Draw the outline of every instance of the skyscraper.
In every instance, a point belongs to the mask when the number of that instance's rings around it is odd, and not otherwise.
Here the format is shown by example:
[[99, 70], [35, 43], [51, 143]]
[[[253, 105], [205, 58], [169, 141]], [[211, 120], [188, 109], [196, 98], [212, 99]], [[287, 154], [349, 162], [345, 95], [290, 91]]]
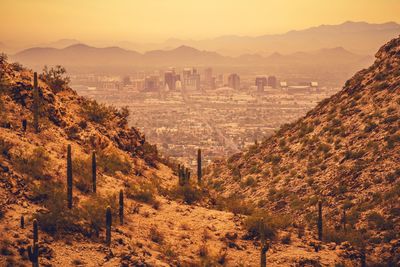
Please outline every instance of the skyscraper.
[[204, 83], [206, 87], [206, 88], [210, 89], [214, 89], [214, 85], [212, 73], [212, 68], [206, 68], [204, 71]]
[[274, 76], [269, 76], [268, 79], [268, 86], [275, 89], [276, 87], [277, 89], [277, 78]]
[[255, 84], [257, 87], [257, 91], [259, 92], [263, 92], [264, 90], [264, 86], [268, 85], [267, 84], [267, 78], [264, 76], [258, 76], [258, 78], [257, 76], [255, 80]]
[[239, 90], [240, 88], [240, 78], [238, 74], [234, 73], [228, 76], [228, 86], [236, 90]]
[[195, 68], [186, 68], [183, 70], [182, 77], [182, 88], [186, 90], [199, 90], [200, 88], [200, 75]]
[[173, 70], [169, 70], [164, 73], [164, 79], [165, 85], [168, 85], [168, 87], [170, 90], [174, 90], [176, 89], [175, 85], [177, 80], [178, 80], [178, 77]]

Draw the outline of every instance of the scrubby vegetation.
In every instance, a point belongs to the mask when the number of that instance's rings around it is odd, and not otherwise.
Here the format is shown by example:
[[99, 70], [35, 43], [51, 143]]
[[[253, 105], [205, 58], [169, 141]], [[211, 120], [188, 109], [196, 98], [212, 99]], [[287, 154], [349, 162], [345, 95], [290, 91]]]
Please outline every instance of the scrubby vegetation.
[[65, 89], [68, 84], [69, 84], [70, 80], [70, 79], [66, 74], [67, 72], [65, 68], [59, 65], [56, 66], [51, 68], [47, 66], [44, 67], [43, 71], [39, 76], [41, 80], [42, 80], [48, 84], [51, 90], [55, 93], [57, 93]]
[[15, 155], [14, 159], [16, 167], [20, 172], [25, 174], [34, 179], [43, 179], [47, 178], [46, 176], [46, 172], [49, 166], [50, 158], [48, 154], [44, 148], [40, 147], [36, 147], [33, 151], [29, 153], [25, 153], [20, 151]]
[[131, 170], [131, 164], [125, 155], [119, 153], [116, 149], [110, 148], [111, 149], [103, 150], [97, 153], [98, 155], [98, 165], [106, 174], [113, 175], [118, 171], [123, 173], [124, 174], [129, 174]]
[[104, 104], [100, 104], [96, 101], [92, 100], [86, 100], [82, 105], [82, 111], [84, 115], [89, 121], [97, 123], [102, 124], [106, 122], [110, 115], [111, 109], [107, 106]]

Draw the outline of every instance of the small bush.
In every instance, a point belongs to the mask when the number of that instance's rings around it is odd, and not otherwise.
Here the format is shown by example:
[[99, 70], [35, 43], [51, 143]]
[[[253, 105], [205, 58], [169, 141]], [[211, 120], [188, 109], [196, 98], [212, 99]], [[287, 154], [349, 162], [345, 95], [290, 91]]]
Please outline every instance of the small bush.
[[289, 233], [286, 234], [281, 237], [281, 243], [284, 244], [290, 244], [291, 242], [291, 234]]
[[38, 212], [34, 214], [34, 218], [38, 220], [41, 230], [45, 231], [51, 234], [55, 234], [61, 231], [73, 231], [77, 229], [77, 224], [79, 221], [78, 209], [67, 209], [67, 198], [66, 191], [62, 185], [58, 184], [55, 184], [47, 188], [46, 197], [44, 204], [46, 211], [44, 212]]
[[104, 150], [98, 153], [98, 166], [103, 169], [104, 172], [110, 175], [114, 175], [118, 170], [124, 174], [129, 174], [131, 170], [131, 164], [127, 158], [123, 155], [119, 154], [117, 150], [114, 149], [110, 149], [107, 151]]
[[149, 183], [143, 183], [138, 185], [132, 184], [128, 184], [128, 186], [126, 190], [126, 194], [128, 198], [134, 199], [141, 202], [152, 204], [155, 202], [155, 189], [153, 185]]
[[42, 74], [39, 75], [40, 79], [41, 79], [47, 83], [52, 90], [56, 93], [61, 91], [69, 84], [70, 80], [70, 79], [66, 74], [66, 70], [63, 66], [58, 65], [53, 68], [49, 69], [46, 65], [44, 68]]
[[159, 158], [158, 154], [158, 150], [156, 145], [152, 145], [147, 142], [145, 142], [141, 148], [142, 148], [143, 153], [145, 162], [150, 166], [155, 167], [156, 167], [156, 163]]
[[105, 218], [107, 206], [111, 207], [113, 221], [117, 219], [117, 214], [118, 208], [117, 199], [116, 195], [101, 196], [97, 194], [92, 196], [88, 199], [82, 203], [81, 214], [82, 218], [83, 218], [90, 229], [91, 233], [93, 233], [97, 236], [99, 236], [99, 231], [105, 227]]
[[250, 176], [242, 183], [241, 184], [242, 187], [251, 187], [256, 186], [257, 182], [252, 176]]
[[12, 242], [10, 240], [6, 239], [2, 239], [0, 242], [0, 255], [6, 256], [10, 256], [14, 255], [13, 251], [11, 250], [12, 246]]
[[184, 202], [188, 204], [192, 204], [199, 201], [203, 198], [203, 193], [201, 189], [193, 185], [189, 184], [188, 185], [180, 186], [176, 186], [172, 191], [172, 195], [174, 198], [178, 198], [183, 199]]
[[3, 155], [8, 157], [9, 156], [9, 152], [12, 147], [12, 144], [1, 138], [0, 139], [0, 155]]
[[163, 233], [158, 230], [156, 226], [152, 226], [149, 233], [150, 239], [154, 242], [159, 244], [163, 244], [165, 238]]
[[14, 159], [17, 170], [30, 176], [35, 179], [41, 179], [45, 178], [45, 174], [47, 170], [49, 163], [50, 158], [47, 153], [45, 149], [41, 147], [36, 147], [31, 153], [24, 155], [20, 154], [16, 155], [15, 159]]
[[365, 237], [361, 232], [354, 229], [347, 229], [347, 231], [340, 230], [336, 230], [329, 227], [325, 227], [323, 237], [325, 242], [333, 242], [337, 244], [339, 244], [345, 241], [346, 241], [350, 242], [353, 246], [357, 246], [358, 247], [364, 242], [365, 238]]
[[251, 203], [249, 203], [244, 200], [239, 196], [235, 195], [231, 195], [230, 197], [225, 198], [221, 197], [216, 200], [216, 205], [217, 209], [222, 210], [230, 211], [236, 215], [237, 214], [249, 215], [253, 213], [255, 208], [254, 207]]
[[86, 118], [90, 121], [97, 123], [102, 124], [110, 117], [112, 109], [104, 104], [100, 104], [96, 101], [92, 100], [86, 100], [82, 105], [81, 110], [82, 108], [82, 112]]
[[73, 173], [76, 187], [82, 192], [87, 193], [91, 191], [92, 187], [92, 174], [91, 159], [89, 158], [85, 159], [79, 158], [75, 158], [72, 163], [73, 165]]
[[288, 227], [291, 223], [291, 219], [287, 216], [282, 215], [278, 216], [272, 216], [263, 212], [257, 211], [250, 216], [246, 218], [245, 222], [245, 226], [248, 232], [249, 238], [260, 237], [260, 230], [262, 218], [264, 222], [264, 233], [266, 239], [273, 239], [276, 237], [276, 233], [278, 229], [284, 229]]

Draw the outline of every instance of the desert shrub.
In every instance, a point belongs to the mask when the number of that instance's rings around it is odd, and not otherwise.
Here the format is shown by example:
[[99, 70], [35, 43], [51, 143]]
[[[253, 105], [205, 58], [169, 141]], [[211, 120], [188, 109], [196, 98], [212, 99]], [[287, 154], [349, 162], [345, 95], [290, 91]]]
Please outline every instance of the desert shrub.
[[241, 175], [240, 168], [236, 167], [234, 169], [233, 167], [232, 173], [233, 179], [236, 181], [240, 181], [241, 179]]
[[49, 163], [50, 158], [47, 153], [45, 149], [41, 147], [36, 147], [31, 153], [23, 155], [22, 152], [16, 155], [14, 159], [17, 170], [22, 173], [26, 174], [35, 179], [41, 179], [45, 178], [45, 174], [47, 170]]
[[158, 230], [156, 226], [152, 226], [150, 229], [150, 234], [149, 232], [150, 239], [154, 242], [159, 244], [163, 244], [165, 238], [163, 233]]
[[256, 185], [257, 183], [257, 181], [251, 176], [250, 176], [242, 183], [241, 184], [242, 187], [247, 187], [251, 186], [251, 187]]
[[12, 147], [12, 144], [8, 142], [2, 138], [0, 138], [0, 155], [3, 155], [8, 157], [9, 156], [9, 152]]
[[358, 159], [365, 155], [366, 151], [361, 149], [362, 150], [354, 151], [346, 150], [344, 155], [346, 159]]
[[63, 66], [58, 65], [49, 69], [47, 66], [44, 67], [43, 72], [39, 75], [40, 79], [41, 79], [47, 83], [52, 91], [56, 93], [61, 91], [69, 84], [70, 80], [70, 79], [66, 74], [66, 70]]
[[275, 238], [278, 229], [284, 229], [288, 227], [291, 223], [291, 219], [285, 215], [273, 216], [264, 212], [256, 211], [250, 216], [246, 218], [245, 223], [245, 227], [248, 233], [249, 238], [259, 237], [260, 235], [261, 223], [264, 222], [264, 234], [266, 239], [271, 239]]
[[109, 118], [111, 114], [112, 108], [107, 106], [104, 104], [99, 104], [97, 101], [93, 100], [85, 100], [81, 106], [82, 112], [86, 118], [90, 121], [97, 123], [102, 124]]
[[0, 242], [0, 255], [7, 256], [15, 255], [14, 254], [12, 250], [12, 242], [10, 240], [6, 239], [2, 239]]
[[203, 193], [201, 189], [193, 185], [189, 184], [182, 186], [176, 186], [171, 192], [173, 197], [175, 198], [182, 199], [185, 203], [190, 204], [192, 204], [199, 201], [203, 198]]
[[155, 195], [156, 191], [154, 186], [150, 183], [146, 183], [136, 184], [130, 183], [127, 185], [126, 192], [126, 196], [129, 198], [134, 199], [138, 201], [151, 204], [155, 202]]
[[73, 173], [76, 187], [82, 192], [87, 193], [91, 191], [92, 187], [92, 174], [91, 159], [89, 158], [85, 159], [81, 158], [74, 158], [72, 163], [73, 165]]
[[47, 186], [46, 199], [44, 202], [44, 206], [47, 210], [43, 212], [42, 211], [35, 213], [34, 216], [38, 221], [41, 230], [45, 231], [51, 234], [55, 234], [64, 231], [73, 231], [77, 230], [78, 226], [79, 216], [77, 209], [67, 209], [67, 197], [65, 188], [60, 184], [54, 184], [48, 188]]
[[104, 172], [110, 175], [114, 175], [115, 173], [119, 171], [125, 174], [129, 174], [131, 170], [131, 164], [127, 158], [123, 155], [119, 154], [117, 150], [113, 149], [109, 149], [108, 151], [104, 150], [103, 150], [98, 153], [97, 162], [99, 167], [103, 169]]
[[373, 131], [378, 125], [376, 123], [372, 122], [368, 122], [364, 129], [364, 132], [368, 133]]
[[143, 153], [145, 162], [149, 165], [153, 167], [156, 167], [156, 161], [159, 159], [157, 146], [156, 145], [152, 145], [147, 142], [145, 142], [141, 148], [142, 148]]
[[300, 210], [304, 208], [305, 202], [306, 201], [301, 200], [299, 197], [295, 196], [293, 197], [292, 198], [290, 203], [290, 207], [294, 210]]
[[380, 230], [384, 230], [391, 229], [393, 225], [392, 224], [390, 221], [385, 219], [386, 218], [377, 212], [373, 211], [369, 213], [368, 212], [367, 217], [368, 225], [373, 228]]
[[178, 252], [175, 251], [175, 248], [168, 244], [163, 244], [160, 249], [162, 254], [169, 260], [171, 261], [175, 259], [179, 256]]
[[92, 196], [81, 204], [81, 216], [85, 221], [88, 225], [91, 231], [95, 233], [96, 236], [98, 236], [101, 229], [105, 227], [105, 220], [106, 210], [109, 205], [111, 207], [112, 215], [113, 220], [116, 220], [118, 208], [117, 199], [116, 195], [112, 195], [102, 196], [98, 194]]
[[360, 231], [353, 229], [347, 229], [347, 231], [341, 230], [337, 230], [330, 227], [325, 227], [324, 232], [323, 238], [325, 242], [333, 242], [337, 244], [339, 244], [345, 241], [346, 241], [350, 242], [353, 246], [357, 246], [358, 247], [365, 241], [365, 237]]
[[290, 244], [291, 242], [291, 233], [286, 233], [288, 234], [283, 235], [280, 240], [282, 244]]
[[227, 262], [227, 250], [223, 248], [215, 255], [211, 254], [209, 248], [208, 248], [206, 243], [204, 242], [200, 247], [198, 253], [200, 257], [200, 262], [192, 263], [191, 262], [190, 266], [224, 266]]
[[230, 211], [231, 212], [235, 214], [238, 214], [249, 215], [253, 213], [255, 208], [252, 204], [244, 200], [239, 196], [235, 194], [225, 198], [223, 197], [219, 197], [216, 201], [216, 208], [220, 210]]
[[395, 144], [400, 142], [400, 134], [393, 134], [389, 136], [386, 136], [385, 139], [386, 143], [387, 141], [387, 148], [389, 149], [393, 149], [395, 145]]

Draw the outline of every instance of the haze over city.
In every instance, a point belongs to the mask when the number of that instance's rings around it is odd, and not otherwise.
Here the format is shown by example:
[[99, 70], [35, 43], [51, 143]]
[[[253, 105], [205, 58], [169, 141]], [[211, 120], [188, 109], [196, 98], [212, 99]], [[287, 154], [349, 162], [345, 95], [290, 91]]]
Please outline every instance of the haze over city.
[[226, 266], [371, 267], [400, 266], [400, 41], [400, 0], [342, 0], [332, 1], [310, 0], [149, 0], [145, 1], [133, 0], [0, 0], [0, 266], [174, 266], [213, 267]]

